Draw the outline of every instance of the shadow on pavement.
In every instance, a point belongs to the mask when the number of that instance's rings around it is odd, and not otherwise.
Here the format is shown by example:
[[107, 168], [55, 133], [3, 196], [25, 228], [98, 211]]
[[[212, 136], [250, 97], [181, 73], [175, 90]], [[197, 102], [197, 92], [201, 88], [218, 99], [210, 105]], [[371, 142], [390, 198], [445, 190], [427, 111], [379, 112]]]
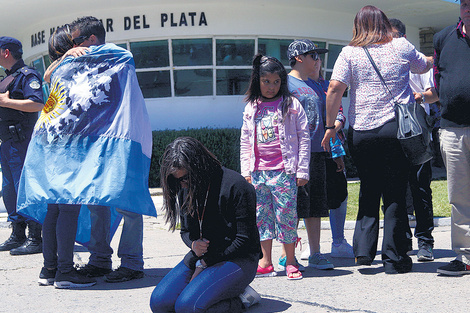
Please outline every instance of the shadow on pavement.
[[[84, 288], [87, 290], [125, 290], [145, 288], [149, 287], [156, 286], [160, 281], [172, 268], [158, 268], [154, 269], [144, 269], [145, 278], [118, 283], [108, 283], [104, 281], [104, 277], [97, 278], [97, 284], [89, 288]], [[81, 290], [78, 287], [77, 290]]]
[[291, 307], [291, 304], [287, 303], [283, 301], [277, 300], [272, 299], [262, 298], [260, 303], [251, 307], [248, 311], [251, 313], [270, 312], [281, 312], [285, 311]]

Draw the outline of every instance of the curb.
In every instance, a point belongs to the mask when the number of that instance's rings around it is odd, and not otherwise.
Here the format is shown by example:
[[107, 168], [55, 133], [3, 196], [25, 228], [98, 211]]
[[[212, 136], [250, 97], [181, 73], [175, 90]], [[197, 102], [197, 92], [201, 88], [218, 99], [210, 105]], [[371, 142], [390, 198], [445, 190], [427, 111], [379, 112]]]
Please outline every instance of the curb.
[[[434, 227], [445, 226], [450, 226], [451, 224], [451, 217], [435, 217], [434, 220]], [[349, 230], [354, 230], [355, 228], [356, 221], [351, 221], [351, 220], [345, 222], [344, 229]], [[330, 222], [328, 221], [322, 221], [321, 224], [321, 229], [330, 229]], [[410, 228], [415, 228], [416, 226], [416, 222], [414, 219], [413, 221], [409, 221]], [[383, 228], [384, 221], [380, 219], [379, 228]], [[302, 226], [303, 229], [306, 226]]]
[[[451, 226], [451, 217], [434, 217], [434, 227], [445, 226]], [[7, 228], [10, 226], [10, 222], [6, 221], [8, 216], [6, 212], [0, 214], [0, 228]], [[349, 230], [354, 230], [355, 228], [356, 221], [350, 221], [345, 221], [344, 229]], [[330, 221], [321, 221], [321, 229], [330, 229]], [[416, 224], [415, 220], [409, 222], [411, 228], [415, 228]], [[380, 220], [379, 227], [383, 229], [383, 220]], [[305, 228], [304, 224], [301, 224], [300, 228]], [[157, 196], [160, 194], [155, 194], [155, 195], [151, 193], [152, 196]], [[157, 190], [155, 193], [162, 192]]]

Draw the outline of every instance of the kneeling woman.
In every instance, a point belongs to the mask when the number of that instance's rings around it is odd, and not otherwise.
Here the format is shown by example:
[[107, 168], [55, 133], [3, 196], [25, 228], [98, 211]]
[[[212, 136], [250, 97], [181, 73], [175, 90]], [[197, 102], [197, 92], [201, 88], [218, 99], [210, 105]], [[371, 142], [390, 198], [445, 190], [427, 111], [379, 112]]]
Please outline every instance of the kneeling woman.
[[239, 173], [223, 167], [213, 154], [198, 141], [189, 137], [180, 137], [168, 145], [162, 158], [161, 171], [161, 181], [167, 221], [170, 225], [170, 229], [174, 230], [179, 219], [181, 223], [181, 236], [185, 244], [191, 249], [180, 263], [167, 274], [156, 287], [151, 296], [150, 305], [153, 312], [240, 312], [260, 299], [258, 295], [249, 285], [255, 276], [260, 253], [260, 243], [256, 220], [256, 195], [253, 187]]

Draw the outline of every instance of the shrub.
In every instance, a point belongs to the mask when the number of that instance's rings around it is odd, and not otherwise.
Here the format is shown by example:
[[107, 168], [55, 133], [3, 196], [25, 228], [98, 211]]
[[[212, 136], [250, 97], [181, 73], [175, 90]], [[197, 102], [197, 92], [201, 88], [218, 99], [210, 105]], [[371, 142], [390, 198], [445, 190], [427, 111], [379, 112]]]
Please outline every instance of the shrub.
[[240, 160], [239, 156], [240, 136], [240, 129], [236, 128], [215, 129], [205, 128], [199, 129], [173, 130], [153, 131], [153, 146], [150, 170], [149, 179], [149, 186], [153, 188], [160, 187], [160, 159], [167, 145], [177, 138], [187, 136], [192, 137], [198, 140], [212, 152], [213, 152], [223, 166], [234, 170], [240, 173]]
[[[197, 139], [203, 143], [210, 151], [214, 153], [222, 165], [235, 171], [240, 172], [240, 158], [239, 154], [240, 142], [240, 129], [236, 128], [215, 129], [207, 128], [202, 128], [198, 129], [174, 130], [153, 131], [153, 147], [149, 178], [149, 185], [151, 188], [160, 187], [160, 159], [167, 145], [179, 137], [188, 136]], [[345, 158], [346, 173], [347, 177], [357, 177], [357, 170], [354, 166], [348, 150], [347, 141], [344, 147], [347, 154]]]

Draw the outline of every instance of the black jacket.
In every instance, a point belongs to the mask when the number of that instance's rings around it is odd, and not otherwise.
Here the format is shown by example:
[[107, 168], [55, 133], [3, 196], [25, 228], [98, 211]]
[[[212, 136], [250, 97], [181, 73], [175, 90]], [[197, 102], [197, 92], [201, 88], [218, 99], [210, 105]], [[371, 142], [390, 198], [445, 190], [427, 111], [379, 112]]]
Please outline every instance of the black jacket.
[[[202, 225], [203, 237], [210, 241], [208, 251], [202, 258], [208, 266], [221, 262], [242, 258], [259, 258], [260, 252], [260, 242], [256, 219], [256, 194], [253, 186], [246, 181], [240, 174], [230, 169], [223, 168], [220, 172], [213, 176], [210, 185], [207, 204]], [[187, 215], [181, 215], [181, 236], [186, 245], [191, 248], [192, 242], [200, 238], [198, 215], [193, 216]], [[193, 270], [196, 262], [199, 258], [191, 251], [184, 257], [184, 263]], [[199, 213], [202, 217], [204, 199], [200, 199]], [[186, 192], [184, 188], [180, 194], [180, 204], [183, 200]]]

